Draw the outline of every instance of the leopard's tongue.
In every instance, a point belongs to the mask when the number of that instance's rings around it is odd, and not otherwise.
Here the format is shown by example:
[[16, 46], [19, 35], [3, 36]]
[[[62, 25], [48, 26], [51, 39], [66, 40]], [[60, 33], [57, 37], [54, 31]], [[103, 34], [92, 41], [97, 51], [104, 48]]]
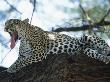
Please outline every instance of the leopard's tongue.
[[16, 38], [16, 32], [13, 32], [11, 39], [11, 43], [10, 47], [12, 50], [15, 46], [16, 40], [17, 36]]

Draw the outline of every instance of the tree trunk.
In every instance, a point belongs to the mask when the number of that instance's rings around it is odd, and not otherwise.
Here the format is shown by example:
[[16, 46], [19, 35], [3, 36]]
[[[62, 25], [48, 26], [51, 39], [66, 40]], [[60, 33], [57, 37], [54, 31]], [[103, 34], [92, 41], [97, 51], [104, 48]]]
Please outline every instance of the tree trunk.
[[102, 62], [98, 61], [99, 60], [92, 59], [86, 56], [81, 54], [79, 55], [70, 57], [69, 55], [65, 54], [61, 54], [57, 55], [48, 55], [47, 59], [46, 59], [41, 62], [35, 63], [26, 67], [22, 69], [18, 72], [13, 74], [6, 73], [2, 74], [0, 74], [0, 82], [110, 82], [110, 64], [107, 64], [107, 65]]

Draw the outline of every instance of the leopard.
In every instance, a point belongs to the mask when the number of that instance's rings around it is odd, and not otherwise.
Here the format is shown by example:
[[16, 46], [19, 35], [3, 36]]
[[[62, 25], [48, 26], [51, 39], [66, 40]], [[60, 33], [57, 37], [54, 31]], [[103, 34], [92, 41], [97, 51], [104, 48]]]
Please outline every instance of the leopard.
[[13, 73], [17, 72], [24, 67], [31, 65], [33, 63], [35, 63], [43, 60], [46, 59], [49, 54], [61, 54], [63, 53], [68, 54], [72, 56], [73, 55], [78, 55], [82, 53], [86, 55], [91, 58], [93, 58], [100, 61], [105, 62], [107, 65], [110, 61], [110, 56], [109, 58], [110, 52], [110, 47], [106, 42], [106, 41], [99, 37], [95, 35], [84, 35], [79, 38], [68, 36], [70, 35], [62, 34], [57, 32], [53, 32], [45, 31], [39, 27], [37, 26], [32, 25], [29, 23], [29, 19], [22, 20], [18, 19], [10, 19], [5, 22], [5, 26], [4, 30], [9, 33], [12, 39], [12, 43], [11, 48], [13, 49], [15, 45], [14, 43], [18, 41], [16, 40], [20, 40], [19, 54], [18, 58], [7, 70], [7, 72], [12, 73]]

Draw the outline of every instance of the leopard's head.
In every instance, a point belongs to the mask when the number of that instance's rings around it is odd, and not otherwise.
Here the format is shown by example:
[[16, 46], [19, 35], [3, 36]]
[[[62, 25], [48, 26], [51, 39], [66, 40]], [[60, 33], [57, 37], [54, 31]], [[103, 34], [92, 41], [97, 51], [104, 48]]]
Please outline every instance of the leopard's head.
[[18, 35], [18, 29], [21, 28], [22, 23], [23, 23], [27, 22], [26, 23], [30, 20], [28, 19], [26, 19], [22, 21], [18, 19], [9, 19], [9, 20], [5, 22], [5, 26], [4, 31], [8, 32], [10, 34], [11, 38], [11, 46], [9, 47], [14, 48], [15, 43], [18, 39], [22, 38]]

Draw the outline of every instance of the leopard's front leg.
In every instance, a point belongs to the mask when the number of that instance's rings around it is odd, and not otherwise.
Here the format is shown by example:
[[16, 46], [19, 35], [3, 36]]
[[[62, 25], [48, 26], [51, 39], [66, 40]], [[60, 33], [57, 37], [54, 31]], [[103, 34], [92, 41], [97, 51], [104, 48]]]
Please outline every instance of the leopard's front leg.
[[84, 55], [85, 54], [90, 57], [93, 58], [97, 59], [106, 63], [107, 65], [110, 61], [110, 60], [107, 56], [100, 54], [99, 54], [97, 50], [94, 50], [90, 48], [86, 48], [84, 51]]
[[45, 59], [44, 54], [33, 54], [35, 55], [31, 55], [27, 57], [23, 58], [24, 57], [19, 57], [14, 64], [11, 65], [7, 70], [7, 72], [12, 73], [19, 71], [20, 69], [31, 64], [35, 62], [38, 62], [44, 59], [44, 57]]
[[[40, 46], [34, 45], [35, 47], [32, 51], [31, 49], [31, 53], [27, 53], [28, 54], [24, 56], [22, 56], [23, 52], [22, 54], [20, 53], [19, 52], [20, 55], [19, 56], [15, 63], [10, 66], [7, 70], [7, 72], [14, 73], [12, 72], [16, 72], [22, 68], [31, 64], [35, 62], [41, 61], [46, 58], [47, 54], [46, 51], [47, 51], [45, 47], [44, 46]], [[25, 51], [24, 54], [26, 54], [26, 53]]]

